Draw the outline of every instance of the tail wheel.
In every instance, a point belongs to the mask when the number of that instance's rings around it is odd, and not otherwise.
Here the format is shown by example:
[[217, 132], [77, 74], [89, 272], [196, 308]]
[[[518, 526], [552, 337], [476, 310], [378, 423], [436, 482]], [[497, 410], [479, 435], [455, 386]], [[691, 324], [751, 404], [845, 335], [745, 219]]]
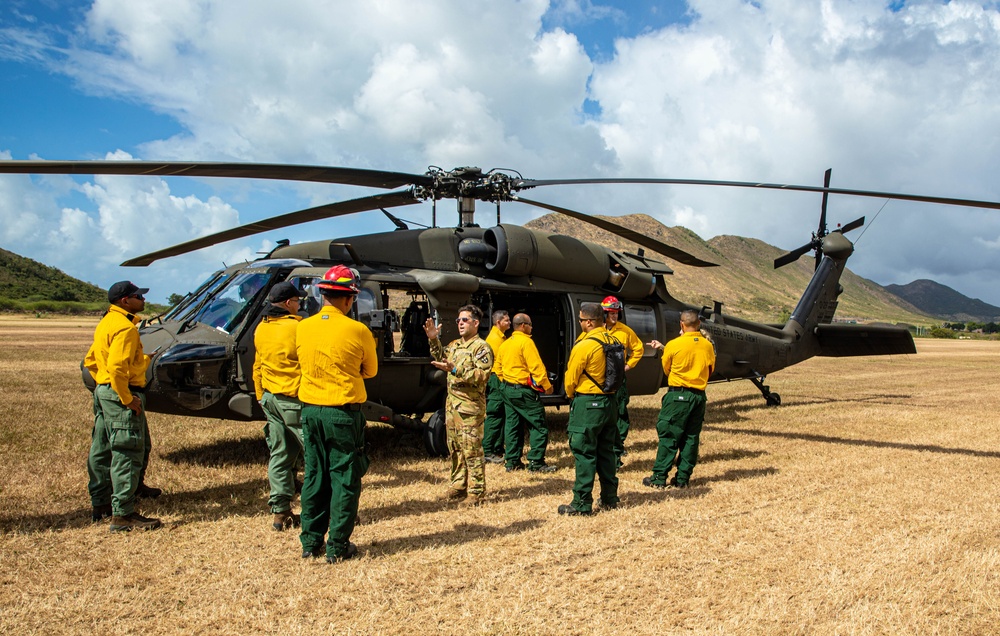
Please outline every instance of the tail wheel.
[[440, 409], [432, 413], [428, 420], [423, 433], [425, 447], [429, 455], [434, 456], [443, 457], [448, 455], [447, 436], [444, 409]]

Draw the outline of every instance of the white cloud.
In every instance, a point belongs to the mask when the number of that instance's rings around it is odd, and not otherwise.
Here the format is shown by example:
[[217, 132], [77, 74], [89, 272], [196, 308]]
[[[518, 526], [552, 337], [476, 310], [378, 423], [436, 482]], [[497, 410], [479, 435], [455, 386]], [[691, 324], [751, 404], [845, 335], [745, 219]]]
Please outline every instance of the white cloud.
[[[297, 162], [421, 172], [426, 165], [514, 167], [530, 177], [655, 176], [820, 184], [824, 169], [834, 167], [833, 185], [1000, 200], [1000, 188], [992, 173], [1000, 154], [994, 131], [1000, 126], [1000, 16], [995, 6], [966, 0], [909, 2], [895, 11], [870, 0], [690, 0], [690, 21], [616, 41], [614, 57], [591, 61], [573, 29], [597, 22], [614, 29], [628, 5], [584, 0], [497, 0], [493, 2], [377, 0], [355, 3], [314, 0], [295, 3], [125, 0], [95, 0], [82, 28], [58, 49], [45, 29], [9, 31], [0, 40], [0, 56], [45, 60], [89, 91], [136, 101], [178, 120], [184, 131], [173, 138], [136, 140], [142, 158]], [[258, 202], [281, 190], [273, 184], [226, 191], [229, 196], [189, 195], [173, 181], [100, 177], [84, 181], [0, 178], [4, 241], [32, 241], [30, 228], [45, 224], [85, 244], [85, 237], [117, 259], [235, 225], [240, 221], [231, 201], [239, 199], [244, 223], [264, 213], [283, 213]], [[1000, 255], [988, 242], [1000, 234], [995, 214], [892, 202], [867, 235], [850, 265], [881, 282], [908, 272], [926, 271], [927, 277], [961, 277], [962, 291], [1000, 299], [996, 276]], [[745, 233], [791, 249], [803, 243], [816, 226], [818, 195], [702, 188], [592, 188], [536, 190], [530, 196], [598, 214], [644, 212], [689, 225], [702, 236]], [[226, 257], [253, 257], [256, 239], [173, 260], [169, 267], [203, 272]], [[882, 201], [832, 197], [831, 222], [874, 215]], [[301, 186], [297, 205], [365, 194], [348, 188]], [[348, 221], [335, 221], [310, 231], [351, 232]], [[513, 205], [507, 218], [525, 220], [530, 214]], [[600, 111], [583, 114], [588, 98]], [[543, 29], [543, 17], [561, 27]], [[307, 234], [290, 228], [292, 240]]]

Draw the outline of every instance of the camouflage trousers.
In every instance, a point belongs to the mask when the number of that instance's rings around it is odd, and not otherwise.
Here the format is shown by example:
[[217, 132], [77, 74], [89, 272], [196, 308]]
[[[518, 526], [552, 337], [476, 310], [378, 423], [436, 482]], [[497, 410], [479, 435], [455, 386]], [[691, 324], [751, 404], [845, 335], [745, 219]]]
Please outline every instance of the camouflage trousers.
[[448, 399], [445, 415], [448, 445], [451, 461], [450, 488], [459, 491], [467, 491], [470, 496], [482, 496], [485, 491], [484, 451], [482, 444], [485, 411], [467, 403], [454, 403]]

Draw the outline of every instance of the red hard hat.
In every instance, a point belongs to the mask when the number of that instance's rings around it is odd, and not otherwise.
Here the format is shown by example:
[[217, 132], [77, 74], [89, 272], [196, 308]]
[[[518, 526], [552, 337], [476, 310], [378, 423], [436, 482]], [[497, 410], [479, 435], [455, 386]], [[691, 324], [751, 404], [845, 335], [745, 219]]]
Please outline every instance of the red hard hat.
[[620, 311], [622, 308], [622, 304], [616, 297], [612, 296], [607, 296], [601, 303], [602, 309], [605, 311]]
[[349, 268], [343, 265], [335, 265], [328, 270], [324, 276], [323, 280], [315, 285], [322, 290], [345, 292], [356, 295], [359, 291], [358, 280], [354, 272]]

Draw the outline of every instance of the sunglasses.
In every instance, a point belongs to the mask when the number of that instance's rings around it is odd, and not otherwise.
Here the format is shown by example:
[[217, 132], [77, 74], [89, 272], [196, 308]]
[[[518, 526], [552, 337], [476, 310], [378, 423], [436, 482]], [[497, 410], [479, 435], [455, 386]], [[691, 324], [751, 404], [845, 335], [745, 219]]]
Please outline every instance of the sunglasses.
[[464, 322], [471, 322], [475, 319], [467, 317], [466, 317], [460, 317], [456, 319], [456, 324], [460, 324]]
[[140, 300], [145, 300], [143, 295], [141, 294], [133, 294], [128, 297], [130, 298], [134, 298]]

